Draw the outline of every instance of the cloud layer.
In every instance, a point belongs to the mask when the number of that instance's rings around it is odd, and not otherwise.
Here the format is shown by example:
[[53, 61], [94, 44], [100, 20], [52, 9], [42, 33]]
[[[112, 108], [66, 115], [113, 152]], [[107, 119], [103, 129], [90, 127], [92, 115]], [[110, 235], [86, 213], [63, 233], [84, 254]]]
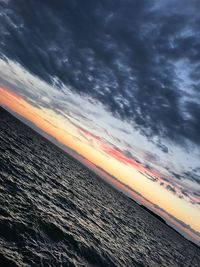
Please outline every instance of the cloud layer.
[[[1, 48], [2, 54], [20, 63], [28, 70], [50, 83], [61, 82], [70, 86], [75, 92], [86, 94], [103, 103], [113, 115], [128, 121], [137, 128], [145, 135], [152, 139], [159, 145], [158, 139], [166, 138], [182, 145], [188, 140], [200, 146], [200, 127], [199, 120], [200, 116], [199, 89], [200, 79], [199, 75], [200, 65], [200, 19], [198, 9], [199, 1], [179, 1], [162, 1], [162, 2], [142, 0], [127, 1], [83, 1], [55, 1], [12, 1], [0, 3], [4, 10], [1, 14], [0, 20], [1, 24]], [[159, 147], [167, 152], [167, 148], [161, 146]]]
[[85, 129], [102, 142], [108, 144], [103, 148], [127, 161], [133, 160], [144, 165], [149, 170], [156, 169], [167, 174], [170, 178], [165, 175], [159, 178], [160, 184], [170, 191], [195, 203], [199, 203], [200, 168], [198, 168], [200, 153], [200, 44], [200, 18], [199, 13], [200, 5], [198, 0], [170, 0], [166, 1], [144, 0], [121, 0], [117, 1], [105, 0], [92, 0], [80, 1], [76, 0], [60, 1], [47, 0], [41, 1], [27, 1], [11, 0], [9, 1], [0, 1], [0, 29], [1, 84], [8, 85], [22, 96], [30, 103], [38, 107], [49, 108], [69, 119], [79, 127], [87, 141], [92, 143], [91, 137], [87, 140]]

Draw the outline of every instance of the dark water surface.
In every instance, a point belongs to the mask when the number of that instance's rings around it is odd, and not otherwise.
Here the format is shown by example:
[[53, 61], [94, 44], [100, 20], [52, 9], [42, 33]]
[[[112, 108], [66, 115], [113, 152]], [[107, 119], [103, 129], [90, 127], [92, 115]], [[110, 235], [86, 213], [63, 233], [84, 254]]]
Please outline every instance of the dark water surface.
[[[200, 266], [200, 250], [179, 235], [170, 228], [152, 216], [128, 198], [105, 183], [98, 177], [69, 156], [37, 134], [5, 111], [0, 108], [0, 267], [15, 266], [13, 267], [38, 266], [44, 267], [51, 266], [55, 267], [68, 266], [153, 266], [167, 266], [171, 267], [180, 266]], [[196, 255], [191, 263], [194, 253]]]

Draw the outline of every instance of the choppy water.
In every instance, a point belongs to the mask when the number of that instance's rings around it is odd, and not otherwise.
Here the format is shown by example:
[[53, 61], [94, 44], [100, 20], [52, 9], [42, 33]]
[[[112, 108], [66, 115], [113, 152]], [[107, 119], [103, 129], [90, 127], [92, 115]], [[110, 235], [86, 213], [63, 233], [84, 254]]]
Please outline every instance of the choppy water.
[[200, 252], [192, 244], [142, 209], [136, 204], [119, 192], [112, 188], [87, 169], [10, 115], [0, 108], [0, 237], [0, 267], [15, 266], [39, 266], [43, 267], [56, 266], [142, 266], [167, 266], [171, 267], [180, 266], [189, 266], [194, 255], [196, 253], [191, 266], [200, 266]]

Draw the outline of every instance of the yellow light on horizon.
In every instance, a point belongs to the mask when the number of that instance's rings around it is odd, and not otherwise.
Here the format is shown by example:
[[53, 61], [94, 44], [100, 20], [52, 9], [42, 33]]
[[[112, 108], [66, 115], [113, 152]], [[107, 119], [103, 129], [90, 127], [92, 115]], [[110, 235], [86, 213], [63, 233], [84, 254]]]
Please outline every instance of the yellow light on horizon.
[[139, 193], [151, 202], [157, 205], [176, 218], [191, 226], [195, 230], [200, 232], [200, 226], [199, 222], [200, 214], [200, 209], [183, 199], [179, 198], [175, 195], [159, 185], [159, 184], [148, 179], [131, 166], [119, 161], [115, 158], [105, 154], [105, 151], [102, 151], [100, 146], [92, 146], [84, 140], [82, 135], [80, 133], [79, 129], [68, 120], [61, 115], [57, 114], [52, 110], [42, 108], [40, 109], [34, 106], [32, 106], [21, 97], [9, 90], [4, 88], [0, 88], [0, 104], [22, 116], [33, 123], [43, 131], [49, 135], [57, 139], [62, 144], [74, 150], [91, 162], [105, 170], [107, 172], [114, 176], [121, 182], [127, 185]]

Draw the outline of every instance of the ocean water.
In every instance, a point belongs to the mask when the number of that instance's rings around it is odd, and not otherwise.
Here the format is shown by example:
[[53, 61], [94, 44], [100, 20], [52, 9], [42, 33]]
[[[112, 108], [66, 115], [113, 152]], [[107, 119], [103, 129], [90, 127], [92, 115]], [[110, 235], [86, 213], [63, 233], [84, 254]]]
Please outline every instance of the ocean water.
[[200, 249], [184, 238], [122, 194], [105, 183], [96, 175], [19, 121], [7, 112], [0, 108], [0, 267], [15, 267], [36, 266], [47, 267], [84, 266], [128, 266], [167, 266], [171, 267], [182, 266], [200, 267]]

